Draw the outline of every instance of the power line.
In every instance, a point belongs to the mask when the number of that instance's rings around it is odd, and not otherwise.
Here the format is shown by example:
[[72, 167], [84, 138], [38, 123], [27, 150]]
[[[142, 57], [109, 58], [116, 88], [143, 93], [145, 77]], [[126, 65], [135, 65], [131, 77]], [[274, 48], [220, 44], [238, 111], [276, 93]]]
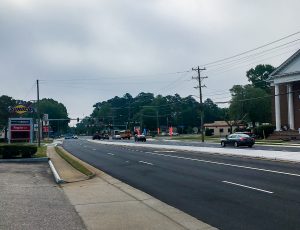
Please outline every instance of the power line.
[[221, 59], [211, 62], [205, 64], [202, 66], [207, 66], [227, 60], [244, 55], [245, 54], [255, 51], [268, 46], [283, 40], [296, 35], [300, 33], [300, 31], [298, 31], [294, 33], [281, 38], [271, 42], [265, 44], [255, 48], [242, 52], [226, 58]]
[[[285, 49], [299, 44], [300, 38], [295, 40], [294, 40], [280, 45], [269, 49], [265, 50], [243, 57], [236, 59], [231, 60], [226, 62], [217, 64], [210, 66], [211, 67], [209, 68], [214, 70], [214, 67], [220, 66], [222, 67], [220, 67], [216, 69], [221, 69], [225, 67], [229, 66], [233, 64], [243, 63], [252, 58], [257, 58], [257, 56], [263, 56], [268, 54], [269, 53], [276, 52], [281, 49]], [[222, 64], [223, 66], [221, 66]]]
[[111, 77], [105, 76], [101, 76], [98, 78], [82, 78], [64, 79], [41, 79], [40, 82], [49, 82], [54, 81], [59, 82], [66, 81], [64, 82], [77, 81], [97, 81], [105, 79], [113, 79], [115, 80], [127, 78], [125, 79], [140, 79], [141, 77], [145, 77], [149, 76], [149, 77], [153, 76], [170, 75], [174, 75], [178, 74], [187, 73], [191, 72], [191, 70], [185, 70], [183, 71], [172, 72], [160, 73], [156, 73], [144, 75], [143, 74], [139, 75], [129, 75], [109, 76]]
[[[263, 53], [255, 56], [255, 60], [254, 57], [253, 59], [247, 58], [249, 59], [243, 59], [245, 60], [240, 59], [240, 60], [235, 62], [235, 63], [223, 65], [223, 66], [213, 69], [212, 68], [212, 72], [217, 72], [221, 70], [227, 69], [228, 70], [236, 68], [233, 66], [246, 66], [250, 64], [242, 65], [240, 65], [240, 64], [249, 62], [253, 60], [256, 62], [258, 62], [257, 58], [263, 57], [264, 56], [272, 54], [270, 53]], [[270, 59], [274, 57], [281, 56], [283, 54], [294, 51], [296, 49], [294, 48], [290, 49], [289, 50], [282, 53], [270, 56], [262, 59], [263, 60]], [[291, 47], [284, 47], [284, 49], [289, 48]], [[281, 50], [279, 50], [274, 51], [277, 52]], [[293, 45], [297, 45], [299, 44], [295, 44]], [[295, 48], [298, 49], [298, 48], [299, 47]], [[232, 67], [234, 68], [229, 68]], [[299, 40], [300, 42], [300, 39]]]
[[[210, 72], [210, 74], [217, 75], [218, 75], [228, 72], [232, 70], [237, 69], [242, 67], [251, 66], [260, 62], [271, 59], [271, 58], [275, 58], [276, 57], [281, 56], [288, 53], [295, 52], [295, 50], [290, 50], [285, 52], [284, 52], [273, 56], [264, 58], [262, 59], [257, 60], [254, 62], [248, 63], [245, 65], [246, 64], [236, 66], [231, 68], [227, 68], [226, 70], [226, 67], [224, 71], [224, 68], [222, 71], [218, 71], [214, 72], [215, 71]], [[298, 51], [298, 48], [297, 49]]]
[[[260, 97], [249, 98], [238, 100], [236, 101], [239, 102], [243, 102], [247, 101], [256, 100], [267, 98], [275, 96], [286, 95], [290, 93], [295, 93], [300, 92], [300, 90], [295, 90], [291, 92], [281, 93], [273, 95], [268, 95]], [[230, 100], [229, 101], [217, 102], [213, 102], [216, 104], [229, 103], [232, 101]]]

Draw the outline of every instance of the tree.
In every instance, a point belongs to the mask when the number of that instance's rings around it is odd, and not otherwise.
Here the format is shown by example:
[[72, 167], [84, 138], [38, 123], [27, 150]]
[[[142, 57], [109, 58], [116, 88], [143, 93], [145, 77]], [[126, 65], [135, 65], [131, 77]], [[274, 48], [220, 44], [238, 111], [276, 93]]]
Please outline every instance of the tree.
[[[185, 132], [189, 129], [192, 130], [192, 127], [199, 126], [200, 124], [199, 103], [191, 96], [181, 98], [177, 93], [173, 96], [169, 95], [165, 96], [160, 95], [154, 96], [154, 94], [142, 92], [135, 97], [133, 97], [127, 93], [122, 97], [118, 97], [116, 96], [106, 101], [94, 103], [94, 109], [90, 117], [94, 122], [92, 125], [97, 128], [97, 131], [102, 131], [108, 127], [113, 123], [115, 124], [115, 128], [122, 127], [126, 124], [128, 128], [132, 130], [133, 126], [141, 126], [141, 128], [145, 128], [156, 131], [158, 121], [160, 128], [167, 129], [168, 126], [179, 127], [181, 132]], [[216, 119], [222, 119], [224, 112], [211, 100], [209, 99], [204, 102], [205, 116], [208, 122], [214, 121]], [[83, 128], [91, 126], [85, 120], [78, 124], [78, 129], [81, 132], [86, 132]]]
[[269, 94], [265, 90], [260, 88], [256, 88], [251, 85], [247, 85], [243, 86], [239, 85], [234, 85], [230, 90], [232, 97], [231, 103], [229, 109], [230, 117], [234, 120], [242, 120], [252, 122], [254, 128], [256, 122], [270, 122], [271, 118], [271, 98]]
[[9, 106], [13, 106], [12, 107], [16, 105], [16, 101], [11, 97], [4, 95], [3, 94], [0, 98], [0, 129], [2, 129], [7, 126], [8, 122], [8, 117], [9, 119], [10, 115], [8, 108]]
[[52, 128], [54, 132], [59, 132], [61, 131], [66, 133], [69, 127], [68, 126], [69, 120], [67, 110], [65, 106], [61, 103], [49, 98], [49, 99], [43, 98], [45, 99], [40, 100], [39, 106], [40, 110], [40, 114], [47, 114], [49, 115], [49, 119], [66, 119], [62, 121], [50, 121], [50, 125]]
[[205, 123], [209, 123], [213, 122], [217, 120], [222, 120], [224, 116], [224, 114], [223, 110], [216, 105], [210, 98], [209, 98], [205, 100], [203, 104], [204, 116], [204, 121]]
[[258, 64], [254, 69], [252, 68], [246, 72], [246, 76], [247, 76], [249, 82], [251, 82], [254, 87], [263, 89], [269, 93], [270, 91], [270, 83], [266, 81], [269, 76], [275, 69], [276, 68], [272, 66], [267, 64], [266, 65], [262, 64]]

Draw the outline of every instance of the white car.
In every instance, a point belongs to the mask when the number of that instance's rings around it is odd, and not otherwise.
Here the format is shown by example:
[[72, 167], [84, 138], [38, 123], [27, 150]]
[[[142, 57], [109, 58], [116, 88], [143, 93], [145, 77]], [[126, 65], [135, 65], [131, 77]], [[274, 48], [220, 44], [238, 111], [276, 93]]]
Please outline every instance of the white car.
[[[176, 132], [173, 132], [172, 135], [173, 136], [178, 136], [180, 134]], [[171, 135], [172, 134], [168, 133], [169, 136], [171, 136]]]
[[121, 140], [121, 135], [120, 135], [116, 134], [118, 135], [114, 135], [113, 134], [112, 139], [118, 140]]

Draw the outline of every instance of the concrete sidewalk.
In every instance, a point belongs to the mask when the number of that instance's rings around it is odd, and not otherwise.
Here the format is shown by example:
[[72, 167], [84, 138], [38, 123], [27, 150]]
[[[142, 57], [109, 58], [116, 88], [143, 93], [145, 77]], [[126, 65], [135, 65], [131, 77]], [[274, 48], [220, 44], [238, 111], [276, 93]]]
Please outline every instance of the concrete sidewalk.
[[[95, 173], [95, 177], [91, 179], [84, 178], [82, 174], [74, 171], [72, 167], [56, 154], [53, 147], [48, 146], [48, 153], [58, 173], [63, 180], [68, 181], [78, 181], [80, 182], [68, 183], [62, 185], [63, 190], [81, 217], [88, 229], [126, 229], [130, 230], [151, 229], [170, 229], [174, 230], [185, 229], [205, 230], [216, 229], [179, 210], [172, 207], [156, 199], [151, 196], [132, 187], [114, 178], [95, 168], [76, 158], [81, 163], [91, 171]], [[69, 154], [74, 159], [75, 157]]]
[[259, 150], [244, 148], [221, 148], [223, 147], [217, 148], [205, 147], [189, 146], [167, 145], [152, 144], [134, 143], [116, 142], [112, 142], [92, 140], [86, 140], [88, 141], [100, 144], [116, 145], [125, 146], [133, 146], [137, 147], [139, 146], [157, 149], [178, 150], [200, 152], [229, 155], [233, 156], [237, 156], [257, 158], [262, 158], [266, 159], [293, 162], [300, 162], [300, 153], [298, 152], [281, 151], [265, 150]]

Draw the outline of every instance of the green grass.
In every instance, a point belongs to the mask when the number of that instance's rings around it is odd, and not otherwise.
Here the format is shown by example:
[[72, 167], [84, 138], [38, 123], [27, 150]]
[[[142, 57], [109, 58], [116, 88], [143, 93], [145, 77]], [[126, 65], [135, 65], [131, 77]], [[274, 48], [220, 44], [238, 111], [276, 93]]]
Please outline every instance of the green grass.
[[174, 136], [169, 139], [176, 140], [201, 140], [201, 136]]
[[90, 171], [84, 166], [80, 163], [71, 157], [69, 156], [60, 149], [61, 148], [55, 147], [55, 151], [66, 161], [73, 167], [84, 174], [90, 177], [94, 175], [91, 171]]
[[[201, 135], [181, 135], [179, 136], [174, 136], [171, 138], [169, 139], [176, 140], [193, 141], [200, 141], [202, 140]], [[219, 142], [220, 141], [220, 137], [211, 137], [205, 136], [205, 141]]]
[[46, 144], [53, 143], [53, 139], [46, 140], [45, 138], [45, 140], [41, 140], [42, 145], [44, 142]]
[[38, 147], [37, 150], [36, 154], [33, 155], [33, 157], [39, 158], [43, 157], [47, 157], [47, 146], [40, 146], [42, 147]]

